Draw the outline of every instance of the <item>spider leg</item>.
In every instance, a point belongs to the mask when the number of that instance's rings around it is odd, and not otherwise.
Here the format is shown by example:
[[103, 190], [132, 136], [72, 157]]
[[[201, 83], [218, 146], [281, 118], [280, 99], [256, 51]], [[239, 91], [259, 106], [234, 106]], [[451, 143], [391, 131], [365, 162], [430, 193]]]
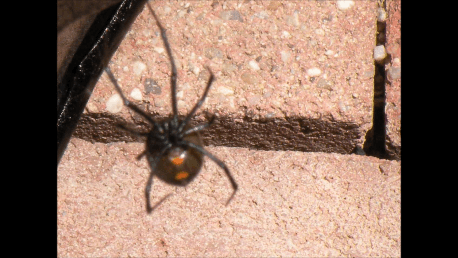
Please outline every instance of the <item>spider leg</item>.
[[207, 128], [212, 125], [215, 119], [215, 115], [213, 115], [208, 122], [209, 123], [202, 124], [187, 130], [188, 131], [183, 132], [180, 136], [181, 138], [186, 136], [192, 133], [204, 130], [206, 128]]
[[152, 170], [148, 179], [147, 185], [145, 189], [145, 194], [147, 213], [150, 214], [154, 210], [172, 194], [168, 194], [164, 197], [152, 207], [151, 208], [150, 195], [151, 189], [154, 173]]
[[[151, 171], [145, 188], [145, 192], [146, 206], [148, 214], [149, 214], [171, 195], [172, 194], [168, 194], [152, 207], [151, 208], [150, 196], [151, 188], [153, 180], [155, 168], [160, 159], [164, 154], [171, 146], [172, 145], [168, 145], [162, 149], [160, 153], [160, 154], [155, 157], [148, 156], [148, 160], [150, 161]], [[141, 153], [137, 159], [146, 154], [146, 149], [145, 151]]]
[[172, 55], [171, 48], [166, 35], [166, 31], [164, 27], [163, 27], [155, 13], [147, 1], [147, 5], [149, 9], [154, 17], [156, 21], [156, 23], [160, 30], [162, 39], [171, 63], [171, 73], [172, 71], [171, 79], [172, 103], [173, 115], [175, 118], [178, 114], [177, 106], [176, 93], [177, 72], [175, 62]]
[[120, 95], [123, 101], [124, 105], [128, 107], [135, 112], [143, 117], [157, 128], [160, 132], [164, 132], [161, 126], [152, 119], [149, 115], [127, 99], [122, 92], [122, 91], [110, 68], [107, 66], [104, 71], [108, 74], [109, 78], [114, 85], [116, 90]]
[[185, 126], [189, 121], [193, 115], [194, 115], [198, 108], [200, 108], [203, 103], [214, 80], [214, 76], [211, 70], [207, 67], [206, 66], [207, 69], [210, 73], [210, 77], [207, 83], [207, 85], [203, 94], [201, 98], [196, 104], [186, 117], [181, 123], [179, 127], [178, 131], [182, 131]]
[[181, 142], [181, 144], [192, 148], [200, 152], [211, 159], [219, 166], [224, 170], [230, 181], [233, 189], [233, 193], [226, 203], [227, 206], [234, 196], [238, 188], [238, 186], [224, 162], [223, 162], [207, 151], [201, 147], [197, 145], [190, 142], [184, 141]]

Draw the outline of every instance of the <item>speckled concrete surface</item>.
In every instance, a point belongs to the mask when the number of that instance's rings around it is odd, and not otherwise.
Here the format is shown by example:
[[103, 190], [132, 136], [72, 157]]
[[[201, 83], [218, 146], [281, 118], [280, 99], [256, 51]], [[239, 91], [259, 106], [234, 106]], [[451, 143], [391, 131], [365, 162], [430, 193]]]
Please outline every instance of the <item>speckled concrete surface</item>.
[[[262, 144], [261, 149], [270, 150], [293, 150], [350, 153], [356, 145], [363, 146], [365, 135], [372, 125], [372, 111], [374, 65], [372, 57], [375, 39], [376, 24], [375, 19], [377, 5], [375, 1], [357, 1], [347, 10], [339, 10], [335, 1], [266, 1], [262, 2], [212, 1], [157, 1], [152, 4], [167, 31], [178, 70], [178, 106], [180, 114], [185, 115], [200, 98], [208, 78], [207, 65], [214, 73], [216, 78], [204, 106], [196, 114], [196, 121], [204, 121], [207, 113], [218, 113], [221, 120], [231, 129], [230, 140], [207, 139], [207, 142], [217, 145], [260, 148], [252, 142], [260, 143], [259, 138], [269, 138], [273, 140]], [[154, 19], [148, 10], [144, 9], [112, 59], [110, 66], [127, 97], [135, 91], [141, 91], [141, 100], [136, 102], [159, 119], [170, 115], [170, 63], [167, 56]], [[145, 123], [125, 108], [121, 109], [120, 101], [112, 110], [106, 105], [116, 92], [107, 75], [103, 74], [93, 93], [75, 134], [80, 138], [107, 142], [132, 139], [109, 126], [121, 118], [136, 125], [142, 130], [149, 130]], [[215, 124], [209, 134], [226, 134], [225, 127]], [[266, 136], [265, 128], [276, 132]], [[254, 121], [256, 126], [248, 127], [249, 123], [238, 123]], [[307, 149], [314, 145], [317, 149]], [[258, 125], [267, 125], [260, 129]]]
[[153, 256], [258, 257], [286, 256], [303, 257], [343, 256], [362, 257], [377, 256], [400, 257], [400, 162], [383, 160], [367, 156], [281, 151], [254, 151], [243, 148], [207, 147], [215, 155], [225, 160], [240, 188], [229, 206], [224, 205], [232, 190], [227, 178], [219, 167], [207, 159], [200, 175], [185, 188], [177, 188], [156, 180], [152, 189], [152, 201], [156, 202], [169, 193], [174, 193], [149, 216], [145, 211], [144, 189], [149, 171], [146, 160], [137, 161], [135, 156], [143, 150], [143, 144], [135, 143], [94, 144], [78, 139], [72, 139], [59, 167], [58, 182], [58, 253], [60, 257], [149, 257]]
[[397, 159], [401, 160], [401, 133], [400, 129], [401, 111], [401, 28], [401, 5], [400, 1], [387, 1], [387, 10], [389, 14], [386, 31], [387, 37], [386, 47], [387, 51], [391, 56], [391, 61], [386, 66], [387, 77], [386, 90], [386, 104], [385, 108], [386, 118], [386, 148], [389, 155]]
[[[347, 10], [340, 10], [336, 1], [156, 1], [151, 4], [166, 28], [178, 69], [179, 114], [185, 114], [199, 98], [205, 86], [207, 75], [204, 66], [211, 67], [217, 79], [195, 121], [204, 121], [210, 113], [218, 113], [218, 122], [203, 136], [207, 144], [227, 147], [205, 147], [226, 162], [239, 185], [239, 190], [229, 206], [223, 206], [232, 191], [229, 181], [219, 167], [207, 159], [200, 175], [185, 188], [175, 188], [155, 179], [152, 192], [153, 204], [169, 193], [174, 193], [149, 216], [145, 211], [144, 189], [149, 171], [145, 159], [138, 161], [134, 158], [143, 151], [143, 143], [124, 143], [111, 141], [139, 141], [114, 128], [113, 123], [121, 121], [134, 124], [141, 131], [150, 127], [139, 117], [123, 107], [108, 104], [115, 91], [104, 73], [95, 89], [75, 135], [98, 143], [72, 138], [58, 168], [58, 257], [73, 257], [230, 256], [234, 257], [253, 256], [348, 256], [359, 257], [378, 256], [400, 257], [400, 162], [347, 154], [353, 146], [363, 144], [365, 134], [372, 124], [373, 78], [374, 70], [372, 57], [376, 33], [376, 1], [354, 1]], [[170, 66], [152, 15], [145, 8], [113, 58], [110, 66], [127, 96], [158, 119], [167, 117], [170, 112]]]

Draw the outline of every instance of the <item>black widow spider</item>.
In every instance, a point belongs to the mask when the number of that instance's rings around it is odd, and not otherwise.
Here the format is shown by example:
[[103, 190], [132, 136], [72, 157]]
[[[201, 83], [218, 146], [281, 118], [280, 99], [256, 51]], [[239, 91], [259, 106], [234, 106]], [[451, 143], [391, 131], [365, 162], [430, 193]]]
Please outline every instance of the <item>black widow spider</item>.
[[158, 123], [152, 119], [150, 115], [128, 100], [124, 95], [108, 65], [105, 70], [123, 101], [124, 105], [143, 117], [153, 125], [153, 129], [147, 133], [137, 132], [122, 125], [117, 125], [121, 128], [135, 135], [146, 137], [146, 148], [142, 153], [137, 156], [137, 161], [145, 155], [151, 168], [151, 172], [146, 185], [145, 192], [147, 212], [150, 213], [166, 199], [170, 194], [166, 196], [151, 208], [150, 199], [150, 194], [153, 177], [155, 175], [162, 180], [170, 184], [180, 186], [185, 186], [191, 182], [199, 172], [203, 163], [203, 156], [207, 156], [223, 169], [228, 177], [234, 190], [226, 205], [231, 201], [238, 188], [237, 184], [231, 175], [229, 170], [223, 162], [204, 149], [203, 145], [199, 132], [210, 126], [214, 122], [215, 116], [213, 115], [208, 123], [203, 124], [190, 128], [188, 124], [191, 118], [203, 103], [214, 79], [214, 75], [208, 67], [207, 68], [210, 74], [205, 90], [201, 98], [182, 121], [178, 117], [176, 94], [177, 70], [166, 35], [166, 31], [161, 24], [155, 13], [147, 2], [147, 5], [155, 19], [158, 27], [159, 27], [166, 51], [171, 63], [171, 89], [173, 116], [172, 118], [162, 123]]

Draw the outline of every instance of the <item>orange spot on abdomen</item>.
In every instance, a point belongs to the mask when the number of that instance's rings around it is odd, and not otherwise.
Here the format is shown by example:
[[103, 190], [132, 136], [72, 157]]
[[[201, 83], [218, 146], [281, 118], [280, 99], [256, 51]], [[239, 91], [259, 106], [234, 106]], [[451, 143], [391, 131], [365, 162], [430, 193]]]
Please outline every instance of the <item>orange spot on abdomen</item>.
[[175, 179], [178, 180], [180, 180], [185, 179], [189, 177], [189, 173], [184, 171], [180, 171], [182, 172], [178, 172], [175, 176]]
[[174, 165], [178, 166], [182, 164], [184, 160], [184, 159], [180, 157], [176, 157], [171, 160]]

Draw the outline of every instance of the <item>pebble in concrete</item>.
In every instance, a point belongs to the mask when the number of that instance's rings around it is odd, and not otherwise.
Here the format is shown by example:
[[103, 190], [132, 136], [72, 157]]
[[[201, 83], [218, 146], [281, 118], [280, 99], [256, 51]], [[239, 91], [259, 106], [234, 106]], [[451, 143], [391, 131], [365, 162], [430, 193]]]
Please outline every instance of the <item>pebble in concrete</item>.
[[123, 102], [121, 97], [119, 94], [115, 94], [111, 96], [106, 103], [106, 110], [110, 112], [111, 113], [116, 113], [120, 112], [123, 106]]

